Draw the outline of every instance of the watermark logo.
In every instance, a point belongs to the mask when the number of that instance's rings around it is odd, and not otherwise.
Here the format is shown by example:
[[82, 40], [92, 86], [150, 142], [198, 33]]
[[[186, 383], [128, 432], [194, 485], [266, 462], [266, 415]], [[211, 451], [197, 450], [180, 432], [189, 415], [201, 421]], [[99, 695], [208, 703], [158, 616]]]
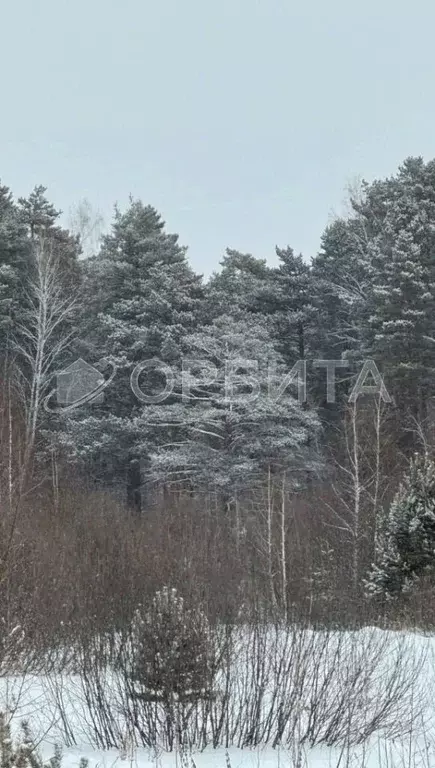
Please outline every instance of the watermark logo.
[[[254, 402], [264, 391], [264, 370], [261, 374], [258, 360], [235, 358], [228, 360], [219, 368], [209, 361], [190, 359], [183, 360], [181, 369], [178, 373], [178, 380], [181, 380], [181, 400], [185, 403], [208, 399], [207, 389], [220, 389], [223, 394], [222, 402], [229, 406], [242, 403]], [[172, 368], [160, 360], [155, 358], [138, 364], [134, 369], [130, 379], [132, 391], [141, 403], [156, 404], [164, 402], [173, 394], [177, 378]], [[297, 390], [298, 401], [302, 404], [307, 403], [307, 360], [298, 360], [291, 370], [284, 374], [278, 374], [273, 364], [267, 365], [267, 395], [270, 400], [277, 404], [291, 387]], [[393, 403], [374, 360], [365, 360], [347, 401], [354, 404], [360, 395], [378, 395], [384, 403]], [[328, 404], [336, 402], [336, 371], [349, 367], [349, 362], [342, 360], [312, 360], [313, 368], [326, 368], [326, 400]], [[157, 374], [162, 380], [162, 388], [156, 393], [148, 394], [140, 387], [140, 379], [143, 383], [147, 374]]]
[[[116, 367], [104, 358], [97, 363], [101, 370], [80, 358], [66, 368], [56, 374], [56, 386], [44, 400], [45, 411], [58, 413], [70, 411], [88, 403], [101, 404], [104, 400], [104, 391], [112, 382], [116, 374]], [[108, 377], [104, 376], [102, 370], [107, 368], [111, 369]], [[56, 399], [57, 406], [50, 404]]]
[[[138, 401], [147, 405], [164, 403], [174, 394], [177, 382], [177, 396], [184, 403], [209, 399], [211, 389], [222, 392], [222, 402], [229, 406], [256, 401], [265, 391], [266, 382], [267, 397], [274, 403], [279, 402], [291, 386], [301, 404], [307, 403], [307, 360], [298, 360], [290, 371], [278, 374], [273, 364], [268, 364], [266, 377], [257, 360], [239, 358], [226, 361], [219, 369], [209, 361], [186, 359], [182, 361], [181, 369], [174, 369], [156, 357], [136, 364], [130, 376], [130, 387]], [[56, 375], [56, 386], [45, 399], [44, 408], [51, 412], [70, 411], [87, 403], [97, 404], [104, 402], [104, 390], [112, 383], [117, 371], [116, 366], [104, 358], [97, 363], [98, 369], [80, 358]], [[354, 404], [360, 395], [378, 395], [384, 403], [393, 403], [374, 360], [365, 360], [347, 401]], [[326, 403], [336, 403], [336, 371], [350, 366], [346, 360], [312, 360], [312, 368], [317, 369], [324, 368], [326, 373]], [[144, 389], [147, 379], [152, 381], [151, 392]], [[112, 369], [105, 378], [102, 371], [108, 367]], [[57, 402], [56, 408], [49, 403], [55, 398]]]
[[[175, 382], [175, 377], [172, 368], [157, 358], [153, 358], [137, 365], [132, 372], [130, 379], [130, 385], [133, 393], [139, 401], [145, 404], [158, 404], [163, 402], [173, 393]], [[164, 388], [156, 394], [150, 394], [143, 391], [140, 386], [140, 379], [148, 373], [157, 373], [163, 376], [165, 380]]]

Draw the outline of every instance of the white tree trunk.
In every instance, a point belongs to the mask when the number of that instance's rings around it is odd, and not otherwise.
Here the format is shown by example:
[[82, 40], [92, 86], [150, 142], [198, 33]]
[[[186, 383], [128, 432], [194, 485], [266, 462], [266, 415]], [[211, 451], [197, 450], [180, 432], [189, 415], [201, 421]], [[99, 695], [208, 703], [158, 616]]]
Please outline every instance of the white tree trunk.
[[282, 601], [284, 622], [287, 621], [287, 572], [286, 547], [286, 531], [285, 527], [286, 519], [286, 474], [283, 470], [281, 492], [281, 569], [281, 579]]

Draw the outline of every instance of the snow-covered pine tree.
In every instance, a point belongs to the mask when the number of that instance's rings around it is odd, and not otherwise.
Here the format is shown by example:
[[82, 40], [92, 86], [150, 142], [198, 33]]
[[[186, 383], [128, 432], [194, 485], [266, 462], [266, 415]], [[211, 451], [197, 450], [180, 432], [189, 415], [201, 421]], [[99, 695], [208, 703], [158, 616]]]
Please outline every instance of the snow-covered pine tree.
[[137, 687], [136, 692], [140, 698], [153, 701], [160, 701], [167, 705], [210, 696], [211, 674], [213, 667], [213, 659], [211, 633], [206, 615], [199, 606], [187, 607], [184, 599], [175, 588], [164, 587], [156, 592], [149, 607], [137, 609], [132, 622], [131, 643], [132, 656], [130, 664], [131, 676]]
[[272, 292], [271, 280], [273, 272], [267, 265], [266, 260], [228, 248], [224, 257], [221, 262], [221, 269], [218, 273], [214, 273], [207, 284], [207, 316], [203, 318], [205, 323], [224, 315], [230, 311], [231, 315], [244, 317], [248, 314], [255, 313], [267, 314], [270, 310], [270, 300]]
[[383, 596], [390, 600], [409, 590], [425, 573], [432, 573], [435, 565], [435, 462], [426, 454], [416, 456], [411, 460], [409, 470], [402, 482], [391, 505], [377, 544], [377, 558], [366, 582], [367, 592], [372, 595]]
[[18, 203], [20, 207], [22, 220], [28, 227], [31, 240], [46, 235], [49, 230], [53, 228], [57, 220], [61, 214], [61, 211], [56, 209], [53, 204], [50, 203], [45, 194], [47, 190], [43, 185], [37, 185], [27, 198], [19, 198]]
[[152, 471], [156, 477], [170, 477], [177, 482], [189, 482], [192, 487], [215, 492], [221, 499], [234, 500], [239, 494], [260, 486], [271, 467], [290, 470], [289, 477], [295, 480], [318, 468], [317, 437], [319, 426], [316, 414], [299, 402], [297, 386], [289, 387], [278, 396], [279, 388], [289, 371], [278, 354], [263, 316], [250, 314], [245, 319], [223, 316], [185, 338], [184, 397], [178, 402], [153, 408], [154, 422], [172, 430], [171, 439], [153, 454]]
[[243, 254], [228, 248], [222, 263], [222, 270], [211, 278], [208, 285], [207, 303], [210, 308], [209, 317], [216, 319], [230, 312], [231, 316], [246, 320], [251, 316], [262, 319], [269, 318], [269, 329], [270, 335], [281, 357], [290, 368], [299, 360], [305, 359], [312, 350], [310, 343], [312, 332], [311, 326], [315, 322], [313, 303], [313, 290], [310, 267], [303, 259], [301, 254], [295, 255], [293, 249], [289, 247], [282, 249], [277, 247], [276, 251], [279, 261], [279, 266], [275, 268], [269, 267], [265, 260], [256, 258], [249, 254]]
[[78, 260], [81, 249], [78, 237], [70, 234], [68, 230], [63, 228], [59, 223], [62, 211], [56, 209], [49, 201], [45, 194], [47, 190], [44, 186], [38, 184], [27, 198], [18, 198], [18, 205], [20, 212], [20, 218], [27, 229], [30, 240], [33, 244], [42, 244], [46, 252], [50, 251], [55, 258], [60, 274], [63, 278], [68, 291], [80, 285], [81, 272]]
[[0, 357], [4, 357], [11, 332], [20, 315], [22, 305], [24, 284], [29, 274], [31, 263], [31, 253], [30, 244], [26, 235], [26, 229], [20, 218], [19, 211], [13, 200], [12, 195], [8, 188], [0, 185]]
[[317, 358], [336, 360], [360, 357], [362, 353], [361, 346], [362, 331], [364, 327], [367, 295], [371, 282], [371, 277], [367, 253], [367, 234], [364, 221], [355, 216], [348, 219], [337, 219], [325, 229], [321, 242], [321, 250], [313, 260], [311, 273], [312, 295], [316, 320], [313, 331], [313, 343]]
[[[335, 404], [328, 403], [326, 397], [325, 368], [314, 369], [312, 380], [315, 401], [325, 408], [324, 415], [328, 424], [334, 422], [339, 416], [344, 414], [343, 409], [365, 356], [364, 337], [368, 311], [367, 301], [371, 288], [372, 278], [367, 248], [367, 232], [365, 220], [355, 214], [347, 219], [337, 219], [327, 227], [322, 237], [321, 249], [313, 261], [311, 272], [313, 315], [310, 339], [313, 359], [342, 361], [345, 365], [337, 370], [335, 386]], [[334, 438], [334, 431], [328, 431], [328, 441]]]
[[312, 326], [315, 321], [313, 303], [313, 287], [310, 266], [303, 259], [301, 254], [296, 255], [292, 248], [288, 247], [284, 249], [276, 248], [276, 253], [280, 262], [278, 267], [273, 272], [271, 286], [273, 290], [270, 299], [270, 310], [273, 314], [274, 324], [274, 336], [277, 341], [277, 348], [286, 362], [291, 366], [298, 360], [305, 360], [312, 351], [310, 342], [312, 334]]
[[365, 346], [368, 355], [383, 361], [389, 387], [395, 393], [403, 411], [405, 405], [421, 421], [425, 416], [425, 404], [434, 391], [435, 357], [435, 263], [433, 257], [435, 246], [435, 162], [424, 164], [421, 158], [409, 158], [401, 167], [395, 178], [373, 184], [368, 188], [361, 214], [372, 221], [373, 235], [370, 240], [369, 251], [373, 277], [372, 289], [368, 297], [369, 317]]
[[435, 245], [435, 162], [424, 163], [421, 158], [408, 158], [394, 177], [362, 184], [358, 198], [351, 199], [351, 215], [346, 219], [339, 219], [327, 228], [322, 241], [322, 250], [313, 262], [316, 303], [320, 316], [317, 334], [317, 354], [324, 358], [348, 358], [351, 362], [373, 357], [386, 378], [387, 388], [401, 406], [401, 413], [408, 411], [420, 421], [425, 417], [425, 404], [434, 390], [435, 356], [435, 263], [433, 257]]
[[[54, 745], [53, 755], [48, 759], [44, 759], [39, 750], [39, 740], [35, 737], [27, 720], [22, 721], [17, 733], [13, 737], [10, 712], [2, 712], [0, 714], [0, 765], [4, 768], [62, 768], [62, 747], [58, 744]], [[87, 759], [82, 757], [79, 762], [79, 768], [88, 768], [89, 763]]]
[[[101, 252], [86, 265], [87, 284], [83, 320], [81, 354], [92, 363], [104, 357], [117, 366], [117, 374], [102, 406], [93, 405], [76, 412], [69, 422], [64, 437], [75, 455], [98, 465], [104, 480], [127, 481], [128, 497], [139, 512], [141, 504], [140, 493], [141, 477], [139, 463], [147, 464], [149, 454], [165, 437], [164, 429], [154, 430], [150, 426], [146, 407], [131, 391], [130, 375], [138, 363], [156, 358], [175, 368], [181, 368], [181, 345], [183, 337], [194, 329], [202, 304], [203, 295], [202, 280], [188, 265], [185, 248], [179, 245], [177, 235], [166, 233], [161, 217], [155, 209], [133, 199], [125, 212], [116, 210], [111, 232], [103, 238]], [[162, 375], [149, 373], [143, 376], [140, 383], [145, 393], [152, 394], [162, 390]]]

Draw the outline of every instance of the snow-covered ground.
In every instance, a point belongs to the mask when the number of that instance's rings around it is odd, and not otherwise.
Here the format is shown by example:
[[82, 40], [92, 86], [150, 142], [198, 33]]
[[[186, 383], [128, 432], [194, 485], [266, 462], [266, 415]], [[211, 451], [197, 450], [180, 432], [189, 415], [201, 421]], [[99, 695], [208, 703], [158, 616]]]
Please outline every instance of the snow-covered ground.
[[[308, 748], [292, 751], [291, 749], [264, 747], [253, 749], [207, 749], [199, 753], [185, 755], [174, 752], [168, 753], [162, 752], [152, 753], [142, 748], [125, 758], [115, 750], [92, 750], [87, 747], [65, 749], [63, 765], [67, 768], [78, 768], [81, 756], [88, 758], [90, 768], [111, 768], [116, 765], [120, 766], [144, 768], [210, 768], [376, 768], [424, 768], [435, 765], [435, 753], [432, 748], [428, 753], [424, 744], [390, 743], [380, 741], [360, 748], [341, 749], [320, 747]], [[52, 754], [52, 746], [45, 741], [41, 750], [45, 758]]]
[[[399, 659], [404, 671], [412, 671], [415, 677], [412, 687], [397, 705], [362, 744], [351, 743], [345, 738], [329, 747], [322, 736], [314, 747], [287, 737], [285, 746], [260, 745], [252, 749], [221, 746], [216, 749], [175, 749], [169, 753], [160, 746], [150, 749], [134, 745], [131, 737], [126, 736], [123, 744], [104, 750], [97, 746], [92, 719], [80, 675], [23, 675], [19, 677], [2, 677], [0, 688], [0, 707], [11, 712], [14, 733], [22, 719], [29, 720], [43, 757], [50, 758], [55, 743], [62, 744], [65, 768], [78, 767], [82, 757], [88, 758], [90, 768], [121, 764], [145, 768], [152, 766], [187, 768], [279, 768], [283, 766], [326, 768], [353, 766], [360, 768], [435, 768], [435, 638], [409, 633], [383, 633], [377, 629], [345, 634], [357, 669], [367, 651], [367, 667], [360, 673], [368, 679], [361, 689], [364, 700], [351, 701], [352, 719], [353, 742], [359, 734], [354, 722], [360, 722], [362, 735], [369, 714], [378, 707], [380, 713], [393, 679], [391, 673]], [[332, 711], [324, 713], [331, 718], [339, 698], [346, 689], [348, 673], [339, 660], [332, 640], [326, 657], [316, 658], [316, 650], [324, 646], [309, 645], [315, 651], [310, 669], [320, 671], [322, 681], [328, 674], [329, 688], [325, 701]], [[105, 696], [113, 692], [113, 712], [117, 714], [117, 680], [112, 676], [106, 680]], [[301, 721], [307, 718], [308, 706], [316, 698], [301, 687]], [[246, 659], [253, 651], [248, 641], [243, 651]], [[319, 685], [319, 678], [307, 677], [311, 684]], [[275, 664], [271, 663], [269, 680], [273, 679]], [[123, 725], [120, 719], [117, 726], [121, 733]], [[241, 665], [238, 686], [243, 676]], [[407, 658], [403, 668], [404, 653]]]

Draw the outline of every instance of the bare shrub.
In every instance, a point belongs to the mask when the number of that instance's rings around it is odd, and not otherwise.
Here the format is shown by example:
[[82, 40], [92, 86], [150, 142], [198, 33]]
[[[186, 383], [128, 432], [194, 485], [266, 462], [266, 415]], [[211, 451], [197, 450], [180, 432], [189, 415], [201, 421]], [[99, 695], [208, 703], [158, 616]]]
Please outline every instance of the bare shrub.
[[[120, 747], [127, 733], [131, 743], [149, 747], [162, 746], [166, 749], [217, 747], [254, 747], [264, 744], [288, 746], [296, 741], [310, 745], [358, 745], [377, 732], [393, 739], [416, 730], [427, 701], [423, 671], [427, 649], [425, 644], [414, 646], [412, 639], [374, 629], [352, 632], [314, 631], [306, 627], [255, 624], [248, 627], [210, 626], [210, 637], [219, 660], [212, 668], [208, 685], [214, 695], [172, 699], [171, 706], [160, 696], [139, 696], [129, 668], [121, 663], [113, 663], [114, 649], [102, 640], [83, 649], [81, 673], [70, 696], [87, 702], [87, 737], [100, 747]], [[115, 657], [122, 660], [124, 639], [120, 638]]]

